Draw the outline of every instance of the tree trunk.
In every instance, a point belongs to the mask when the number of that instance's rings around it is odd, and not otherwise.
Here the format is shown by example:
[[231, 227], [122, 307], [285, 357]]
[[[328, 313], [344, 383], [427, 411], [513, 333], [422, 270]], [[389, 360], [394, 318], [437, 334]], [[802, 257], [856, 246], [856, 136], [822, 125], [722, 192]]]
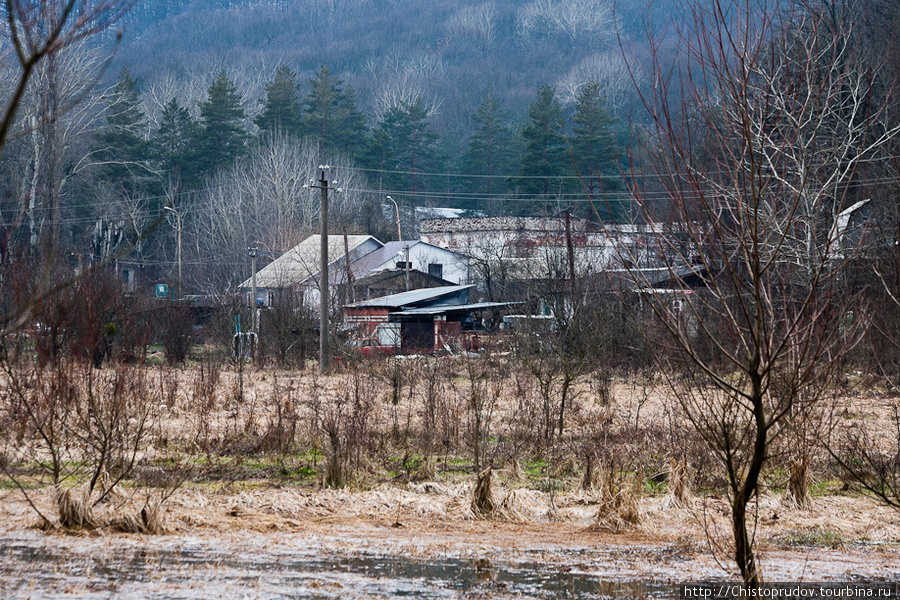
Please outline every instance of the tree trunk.
[[748, 533], [746, 519], [746, 497], [743, 493], [736, 496], [732, 505], [732, 516], [735, 545], [735, 558], [745, 584], [757, 586], [763, 582], [756, 563], [754, 551]]
[[[752, 400], [756, 430], [753, 451], [743, 485], [735, 487], [736, 491], [732, 506], [732, 515], [735, 546], [735, 558], [745, 584], [755, 586], [762, 584], [762, 578], [757, 565], [753, 548], [747, 529], [747, 506], [753, 496], [758, 490], [759, 477], [766, 457], [767, 435], [768, 431], [762, 394], [762, 378], [756, 370], [751, 370], [750, 377], [753, 391]], [[753, 362], [758, 365], [758, 358]]]

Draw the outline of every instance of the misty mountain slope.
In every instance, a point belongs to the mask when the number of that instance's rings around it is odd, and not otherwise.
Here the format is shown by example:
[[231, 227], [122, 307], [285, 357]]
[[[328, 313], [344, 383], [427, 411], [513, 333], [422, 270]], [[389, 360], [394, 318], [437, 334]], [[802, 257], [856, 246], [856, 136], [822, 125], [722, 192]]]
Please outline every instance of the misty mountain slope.
[[[294, 0], [226, 1], [146, 0], [136, 6], [126, 25], [126, 36], [116, 61], [127, 63], [151, 96], [166, 96], [163, 88], [179, 86], [187, 104], [194, 104], [215, 71], [225, 69], [236, 79], [252, 114], [265, 84], [281, 62], [296, 70], [304, 85], [325, 62], [356, 90], [360, 105], [374, 122], [392, 104], [421, 97], [434, 110], [435, 125], [451, 135], [463, 136], [469, 129], [469, 117], [489, 87], [514, 115], [522, 115], [540, 85], [547, 82], [559, 89], [564, 102], [574, 97], [564, 91], [592, 79], [607, 80], [614, 110], [628, 102], [627, 84], [615, 35], [616, 27], [638, 41], [645, 8], [640, 2], [618, 3], [615, 16], [607, 0], [545, 0], [510, 2], [455, 0], [437, 3], [415, 0], [373, 1], [351, 0]], [[652, 11], [656, 19], [668, 10], [666, 3]]]

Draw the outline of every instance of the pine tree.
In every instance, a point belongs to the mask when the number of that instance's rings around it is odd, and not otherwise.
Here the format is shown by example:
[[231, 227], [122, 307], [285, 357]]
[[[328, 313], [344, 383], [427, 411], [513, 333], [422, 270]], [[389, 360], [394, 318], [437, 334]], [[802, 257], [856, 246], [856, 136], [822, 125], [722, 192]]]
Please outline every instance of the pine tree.
[[373, 171], [372, 176], [379, 191], [395, 191], [400, 189], [401, 183], [399, 176], [395, 172], [399, 167], [396, 154], [390, 134], [383, 122], [375, 128], [364, 152], [361, 156], [361, 163], [367, 168]]
[[535, 99], [529, 107], [528, 121], [522, 130], [521, 136], [525, 146], [519, 171], [520, 178], [516, 183], [517, 190], [524, 194], [550, 196], [562, 189], [562, 179], [556, 179], [569, 172], [569, 160], [562, 131], [563, 119], [562, 109], [553, 89], [545, 83], [538, 91]]
[[[461, 162], [461, 172], [470, 175], [482, 175], [488, 177], [473, 177], [467, 181], [467, 189], [479, 194], [496, 196], [504, 194], [508, 191], [507, 181], [502, 175], [511, 173], [514, 168], [514, 134], [505, 121], [507, 115], [491, 92], [488, 92], [478, 109], [471, 117], [476, 127], [469, 139], [468, 145]], [[477, 208], [472, 205], [464, 208]]]
[[373, 171], [371, 176], [380, 191], [400, 190], [401, 181], [397, 174], [392, 171], [398, 170], [397, 154], [394, 150], [394, 145], [390, 134], [382, 122], [374, 130], [365, 151], [360, 157], [360, 162], [368, 169]]
[[197, 149], [199, 153], [197, 164], [198, 173], [202, 176], [210, 176], [218, 169], [229, 166], [237, 158], [246, 152], [249, 136], [242, 123], [246, 115], [241, 105], [242, 99], [235, 85], [223, 70], [215, 78], [208, 90], [208, 99], [200, 104], [200, 125], [197, 138]]
[[[437, 134], [430, 129], [430, 119], [423, 100], [419, 99], [411, 103], [403, 103], [387, 110], [374, 132], [364, 157], [364, 165], [379, 172], [378, 177], [385, 189], [417, 191], [425, 187], [421, 173], [435, 168]], [[385, 173], [385, 171], [397, 171], [400, 173]]]
[[174, 97], [164, 106], [160, 122], [160, 126], [153, 139], [153, 152], [162, 172], [171, 180], [186, 186], [191, 187], [196, 184], [198, 175], [196, 161], [198, 156], [193, 144], [198, 137], [198, 125], [191, 117], [189, 110], [178, 103]]
[[596, 82], [590, 82], [581, 89], [576, 100], [571, 147], [579, 173], [590, 197], [598, 200], [595, 204], [599, 209], [605, 204], [596, 197], [605, 190], [619, 189], [620, 179], [615, 172], [617, 168], [618, 154], [612, 128], [614, 121], [606, 108], [601, 85]]
[[280, 131], [286, 134], [299, 136], [301, 132], [302, 115], [303, 111], [300, 99], [300, 85], [296, 80], [296, 73], [285, 65], [281, 65], [276, 71], [272, 81], [265, 87], [267, 93], [265, 100], [261, 100], [264, 106], [262, 112], [255, 118], [254, 123], [259, 127], [261, 135], [276, 131]]
[[414, 192], [423, 187], [423, 182], [418, 173], [434, 169], [435, 151], [438, 135], [430, 129], [430, 118], [423, 100], [420, 98], [411, 103], [402, 103], [401, 106], [389, 109], [384, 117], [383, 124], [390, 136], [398, 165], [398, 170], [408, 173], [402, 183]]
[[344, 89], [342, 80], [336, 75], [332, 73], [326, 63], [310, 82], [310, 91], [304, 100], [303, 133], [317, 140], [325, 151], [339, 150], [352, 157], [358, 157], [364, 148], [367, 128], [364, 115], [357, 109], [352, 88]]
[[106, 112], [106, 125], [96, 134], [94, 156], [96, 161], [100, 166], [100, 178], [114, 184], [120, 191], [131, 192], [141, 189], [145, 190], [151, 185], [154, 173], [150, 161], [150, 146], [144, 136], [147, 125], [145, 116], [141, 108], [136, 79], [132, 78], [126, 65], [121, 70]]

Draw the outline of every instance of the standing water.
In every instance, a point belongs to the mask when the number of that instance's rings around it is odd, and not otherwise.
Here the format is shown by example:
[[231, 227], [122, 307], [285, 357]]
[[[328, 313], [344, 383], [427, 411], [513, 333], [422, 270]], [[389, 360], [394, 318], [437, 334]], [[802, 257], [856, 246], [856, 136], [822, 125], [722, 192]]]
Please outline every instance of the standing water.
[[311, 539], [302, 545], [274, 544], [216, 543], [208, 539], [119, 537], [111, 538], [56, 538], [25, 531], [0, 539], [0, 587], [3, 599], [76, 597], [82, 599], [145, 598], [149, 600], [226, 598], [247, 599], [416, 598], [612, 598], [677, 597], [677, 589], [672, 585], [603, 579], [581, 560], [564, 567], [533, 561], [507, 561], [486, 558], [472, 559], [459, 558], [409, 559], [370, 554], [343, 555], [323, 550]]

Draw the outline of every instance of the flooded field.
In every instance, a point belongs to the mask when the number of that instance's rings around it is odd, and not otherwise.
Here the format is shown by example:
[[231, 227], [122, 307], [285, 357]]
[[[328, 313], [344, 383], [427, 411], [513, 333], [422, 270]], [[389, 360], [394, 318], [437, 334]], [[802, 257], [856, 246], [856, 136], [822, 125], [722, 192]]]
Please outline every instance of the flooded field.
[[[371, 392], [370, 430], [361, 444], [344, 439], [357, 453], [335, 453], [346, 481], [344, 486], [326, 486], [329, 453], [320, 451], [327, 436], [305, 400], [287, 408], [307, 428], [294, 430], [280, 452], [272, 444], [286, 396], [301, 392], [301, 380], [277, 379], [261, 372], [247, 390], [259, 403], [234, 404], [219, 396], [201, 404], [197, 372], [159, 373], [160, 385], [173, 391], [142, 449], [140, 467], [104, 501], [97, 497], [86, 525], [64, 525], [61, 498], [85, 498], [86, 471], [72, 472], [64, 496], [43, 475], [34, 479], [33, 464], [20, 455], [17, 470], [26, 480], [30, 501], [9, 481], [0, 486], [0, 600], [74, 598], [92, 600], [132, 599], [445, 598], [677, 598], [682, 582], [737, 580], [728, 495], [718, 488], [709, 457], [698, 450], [685, 498], [676, 498], [668, 435], [657, 424], [666, 421], [666, 397], [656, 389], [619, 385], [613, 405], [585, 395], [564, 444], [536, 455], [513, 456], [494, 470], [489, 514], [475, 507], [478, 485], [464, 426], [456, 430], [453, 446], [440, 455], [421, 445], [426, 429], [422, 423], [421, 390], [395, 405], [381, 396], [384, 380], [357, 378], [358, 390]], [[775, 464], [752, 506], [752, 533], [767, 581], [900, 581], [900, 513], [835, 479], [826, 458], [818, 457], [810, 477], [810, 496], [804, 506], [785, 498], [786, 464]], [[496, 411], [498, 439], [517, 440], [534, 428], [520, 426], [513, 385]], [[846, 402], [847, 426], [855, 426], [864, 410], [874, 411], [871, 422], [881, 422], [889, 407], [855, 396]], [[158, 528], [121, 528], [122, 515], [135, 517], [164, 493], [170, 494], [155, 513]], [[573, 448], [593, 447], [601, 432], [612, 440], [594, 469], [595, 481], [586, 483], [589, 466]], [[468, 406], [449, 369], [446, 401], [461, 411]], [[171, 465], [190, 465], [185, 480], [173, 485], [166, 476]], [[36, 530], [37, 512], [48, 516], [49, 530]], [[342, 401], [335, 383], [330, 401]], [[322, 393], [321, 382], [302, 388]], [[427, 460], [412, 456], [427, 449]], [[513, 448], [497, 442], [496, 451]], [[232, 389], [230, 380], [218, 390]]]
[[[0, 535], [0, 588], [4, 599], [58, 598], [107, 599], [117, 598], [186, 599], [471, 598], [678, 598], [678, 582], [727, 579], [730, 575], [707, 556], [682, 551], [676, 546], [623, 540], [619, 543], [587, 545], [584, 539], [563, 543], [549, 531], [545, 543], [539, 542], [541, 531], [521, 531], [522, 546], [510, 545], [511, 531], [484, 531], [475, 536], [386, 531], [382, 527], [340, 527], [328, 534], [306, 532], [277, 534], [244, 531], [161, 536], [48, 534], [33, 530], [6, 531]], [[900, 577], [900, 556], [895, 548], [859, 548], [836, 551], [821, 549], [768, 554], [767, 563], [771, 579], [832, 580], [895, 580]]]
[[540, 562], [537, 556], [514, 561], [444, 557], [427, 560], [374, 554], [339, 554], [310, 540], [300, 540], [303, 544], [278, 543], [261, 546], [248, 539], [240, 544], [222, 544], [198, 538], [162, 539], [47, 538], [43, 534], [26, 532], [0, 539], [0, 558], [3, 564], [2, 583], [6, 598], [38, 598], [71, 597], [94, 599], [121, 597], [157, 599], [180, 598], [288, 598], [295, 599], [358, 598], [543, 598], [676, 597], [675, 584], [608, 579], [593, 570], [592, 556], [571, 554], [568, 565]]

